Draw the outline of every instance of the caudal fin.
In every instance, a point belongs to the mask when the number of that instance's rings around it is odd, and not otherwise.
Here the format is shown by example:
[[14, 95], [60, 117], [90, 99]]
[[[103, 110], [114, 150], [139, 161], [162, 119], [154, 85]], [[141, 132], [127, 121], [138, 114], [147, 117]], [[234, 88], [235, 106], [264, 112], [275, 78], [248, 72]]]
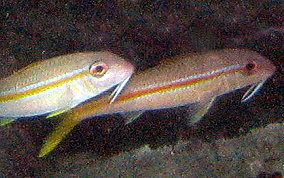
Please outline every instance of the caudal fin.
[[17, 119], [13, 118], [0, 118], [0, 127], [3, 126], [7, 125], [15, 121]]
[[70, 131], [80, 122], [80, 119], [76, 119], [76, 117], [72, 117], [71, 113], [66, 115], [64, 115], [63, 119], [55, 129], [48, 137], [40, 151], [39, 155], [37, 156], [42, 157], [43, 157], [49, 153], [57, 147], [57, 146]]

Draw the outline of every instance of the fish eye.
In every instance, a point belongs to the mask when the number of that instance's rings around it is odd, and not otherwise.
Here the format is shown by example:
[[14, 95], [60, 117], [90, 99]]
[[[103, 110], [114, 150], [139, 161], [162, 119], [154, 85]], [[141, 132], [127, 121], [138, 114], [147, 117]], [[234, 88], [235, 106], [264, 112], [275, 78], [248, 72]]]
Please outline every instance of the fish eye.
[[90, 73], [94, 76], [102, 76], [108, 71], [108, 67], [105, 63], [101, 62], [93, 64], [92, 64], [90, 68]]
[[254, 70], [256, 68], [256, 64], [254, 62], [250, 62], [246, 65], [246, 69], [249, 71]]

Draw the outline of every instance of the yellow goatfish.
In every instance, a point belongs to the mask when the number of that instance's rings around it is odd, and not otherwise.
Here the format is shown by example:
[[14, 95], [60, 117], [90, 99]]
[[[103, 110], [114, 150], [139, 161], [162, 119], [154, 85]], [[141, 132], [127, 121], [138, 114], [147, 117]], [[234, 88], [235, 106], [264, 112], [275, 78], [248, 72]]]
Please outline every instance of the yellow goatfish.
[[95, 116], [114, 113], [124, 113], [127, 119], [127, 123], [131, 122], [139, 116], [143, 111], [158, 109], [175, 107], [188, 104], [197, 104], [199, 107], [190, 119], [190, 124], [196, 123], [205, 115], [217, 96], [251, 85], [253, 86], [243, 96], [242, 101], [246, 101], [252, 97], [269, 77], [274, 73], [275, 67], [271, 62], [256, 52], [243, 49], [226, 49], [200, 54], [190, 54], [167, 60], [163, 63], [153, 68], [134, 74], [129, 83], [121, 94], [114, 102], [110, 104], [107, 97], [102, 97], [97, 100], [82, 104], [65, 114], [62, 122], [50, 136], [41, 150], [39, 156], [41, 157], [45, 155], [55, 148], [63, 138], [74, 126], [74, 124], [84, 119]]
[[115, 86], [118, 86], [111, 101], [114, 101], [117, 96], [132, 74], [134, 69], [133, 65], [116, 55], [105, 51], [99, 52], [87, 52], [77, 53], [60, 56], [34, 63], [16, 72], [12, 75], [6, 78], [0, 79], [0, 122], [2, 119], [2, 124], [8, 123], [10, 118], [29, 117], [38, 115], [49, 114], [47, 117], [51, 117], [64, 112], [89, 99], [94, 97]]

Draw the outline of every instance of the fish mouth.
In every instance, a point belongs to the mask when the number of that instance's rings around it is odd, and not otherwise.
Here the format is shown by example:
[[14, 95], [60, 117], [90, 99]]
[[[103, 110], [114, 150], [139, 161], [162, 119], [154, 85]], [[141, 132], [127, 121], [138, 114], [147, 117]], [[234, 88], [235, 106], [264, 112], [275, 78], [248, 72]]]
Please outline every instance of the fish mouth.
[[242, 104], [243, 103], [247, 101], [255, 95], [260, 89], [267, 80], [268, 79], [264, 80], [251, 86], [244, 95], [241, 100]]
[[114, 90], [110, 96], [110, 104], [113, 103], [118, 96], [126, 85], [127, 83], [131, 77], [130, 75], [129, 77], [128, 77], [123, 81], [119, 84], [117, 86]]

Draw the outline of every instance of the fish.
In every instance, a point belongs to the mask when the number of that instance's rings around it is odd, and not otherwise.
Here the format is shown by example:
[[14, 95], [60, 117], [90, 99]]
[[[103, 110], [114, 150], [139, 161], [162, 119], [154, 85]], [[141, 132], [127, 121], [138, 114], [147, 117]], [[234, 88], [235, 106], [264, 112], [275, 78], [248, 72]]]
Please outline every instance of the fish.
[[[80, 52], [59, 56], [30, 64], [11, 75], [5, 78], [0, 79], [0, 125], [4, 125], [18, 118], [23, 118], [41, 115], [47, 115], [47, 118], [53, 117], [63, 113], [88, 100], [93, 98], [114, 87], [122, 88], [134, 72], [134, 66], [128, 61], [113, 53], [106, 51], [98, 51], [94, 52], [90, 51], [88, 52]], [[120, 91], [118, 90], [114, 95], [112, 102], [117, 97]]]
[[[217, 97], [236, 90], [250, 86], [252, 86], [245, 94], [242, 99], [244, 103], [254, 96], [266, 80], [272, 76], [276, 69], [272, 62], [254, 51], [246, 49], [222, 49], [203, 53], [197, 53], [187, 54], [165, 60], [157, 66], [133, 74], [128, 84], [114, 102], [109, 103], [109, 97], [104, 96], [96, 100], [85, 103], [62, 115], [62, 121], [58, 126], [53, 133], [51, 133], [39, 153], [39, 157], [43, 157], [53, 150], [70, 131], [79, 120], [83, 120], [87, 118], [104, 115], [118, 113], [122, 114], [125, 118], [125, 123], [129, 124], [136, 120], [144, 111], [183, 106], [189, 104], [196, 104], [197, 108], [188, 120], [188, 125], [195, 125], [207, 113]], [[67, 124], [69, 130], [65, 129]]]

